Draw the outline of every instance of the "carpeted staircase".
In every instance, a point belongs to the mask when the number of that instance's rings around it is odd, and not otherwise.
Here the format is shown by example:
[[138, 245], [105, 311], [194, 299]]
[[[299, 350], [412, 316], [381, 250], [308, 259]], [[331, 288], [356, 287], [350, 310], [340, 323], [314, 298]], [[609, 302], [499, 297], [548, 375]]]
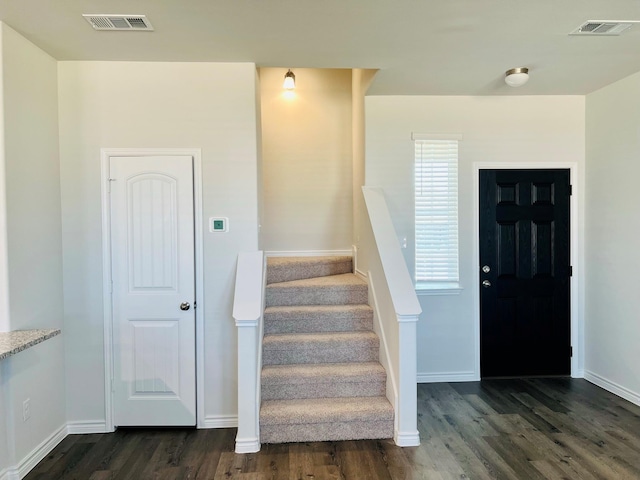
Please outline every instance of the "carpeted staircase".
[[274, 443], [389, 438], [393, 437], [394, 411], [386, 396], [386, 372], [379, 362], [379, 339], [372, 330], [373, 312], [368, 303], [368, 284], [352, 273], [352, 257], [269, 257], [267, 263], [266, 307], [264, 317], [263, 364], [261, 383], [262, 403], [260, 411], [260, 429], [261, 443]]

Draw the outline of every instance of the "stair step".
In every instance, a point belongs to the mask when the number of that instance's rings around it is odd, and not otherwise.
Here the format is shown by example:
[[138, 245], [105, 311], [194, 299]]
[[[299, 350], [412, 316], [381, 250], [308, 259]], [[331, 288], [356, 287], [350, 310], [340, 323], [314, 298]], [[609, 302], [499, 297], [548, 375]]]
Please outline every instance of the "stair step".
[[314, 398], [325, 397], [366, 397], [381, 396], [385, 394], [386, 380], [386, 373], [382, 365], [376, 362], [366, 363], [320, 364], [285, 365], [270, 365], [263, 368], [261, 376], [261, 390], [262, 400]]
[[367, 305], [310, 305], [306, 306], [277, 306], [265, 308], [264, 317], [264, 334], [287, 333], [305, 333], [351, 331], [362, 331], [373, 330], [373, 309]]
[[267, 284], [291, 281], [310, 278], [349, 273], [353, 272], [352, 261], [352, 257], [348, 256], [324, 256], [320, 257], [267, 257]]
[[337, 332], [331, 333], [297, 334], [265, 335], [263, 339], [263, 365], [288, 364], [330, 363], [365, 362], [373, 362], [378, 361], [379, 347], [379, 340], [375, 332]]
[[393, 407], [384, 396], [374, 397], [323, 398], [263, 401], [260, 411], [260, 434], [262, 443], [274, 443], [347, 440], [389, 438], [393, 437]]
[[368, 304], [368, 284], [353, 273], [336, 275], [277, 283], [273, 283], [266, 286], [266, 306], [322, 305]]

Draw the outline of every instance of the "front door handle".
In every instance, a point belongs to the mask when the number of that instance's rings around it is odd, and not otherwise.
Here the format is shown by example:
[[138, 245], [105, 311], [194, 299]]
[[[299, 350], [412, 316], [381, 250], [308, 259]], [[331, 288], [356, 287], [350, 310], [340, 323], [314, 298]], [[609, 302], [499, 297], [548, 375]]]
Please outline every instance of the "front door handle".
[[190, 309], [190, 303], [186, 302], [182, 302], [184, 303], [181, 303], [180, 308], [181, 310], [186, 311]]
[[482, 282], [482, 286], [486, 288], [490, 287], [491, 286], [491, 282], [489, 280], [485, 280]]

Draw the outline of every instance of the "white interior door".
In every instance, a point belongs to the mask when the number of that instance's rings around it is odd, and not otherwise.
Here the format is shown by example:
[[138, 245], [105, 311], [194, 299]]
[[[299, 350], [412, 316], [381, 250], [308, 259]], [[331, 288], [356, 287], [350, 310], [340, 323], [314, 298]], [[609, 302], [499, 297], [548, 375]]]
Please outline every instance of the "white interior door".
[[175, 426], [196, 425], [195, 308], [193, 161], [191, 156], [145, 156], [141, 157], [110, 157], [112, 265], [113, 294], [114, 426]]

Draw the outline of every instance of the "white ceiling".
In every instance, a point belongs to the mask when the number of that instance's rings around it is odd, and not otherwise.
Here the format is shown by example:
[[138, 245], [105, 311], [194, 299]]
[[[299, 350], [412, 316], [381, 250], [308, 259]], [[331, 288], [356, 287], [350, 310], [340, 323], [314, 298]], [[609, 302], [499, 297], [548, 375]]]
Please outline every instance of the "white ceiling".
[[[586, 20], [640, 20], [640, 0], [242, 0], [1, 0], [0, 19], [59, 60], [106, 60], [247, 62], [269, 67], [380, 68], [369, 94], [488, 95], [586, 94], [640, 70], [640, 23], [618, 37], [576, 37], [567, 35]], [[146, 14], [155, 28], [155, 32], [96, 32], [80, 15], [84, 13]], [[530, 82], [523, 87], [514, 90], [503, 83], [504, 70], [519, 66], [530, 67]]]

